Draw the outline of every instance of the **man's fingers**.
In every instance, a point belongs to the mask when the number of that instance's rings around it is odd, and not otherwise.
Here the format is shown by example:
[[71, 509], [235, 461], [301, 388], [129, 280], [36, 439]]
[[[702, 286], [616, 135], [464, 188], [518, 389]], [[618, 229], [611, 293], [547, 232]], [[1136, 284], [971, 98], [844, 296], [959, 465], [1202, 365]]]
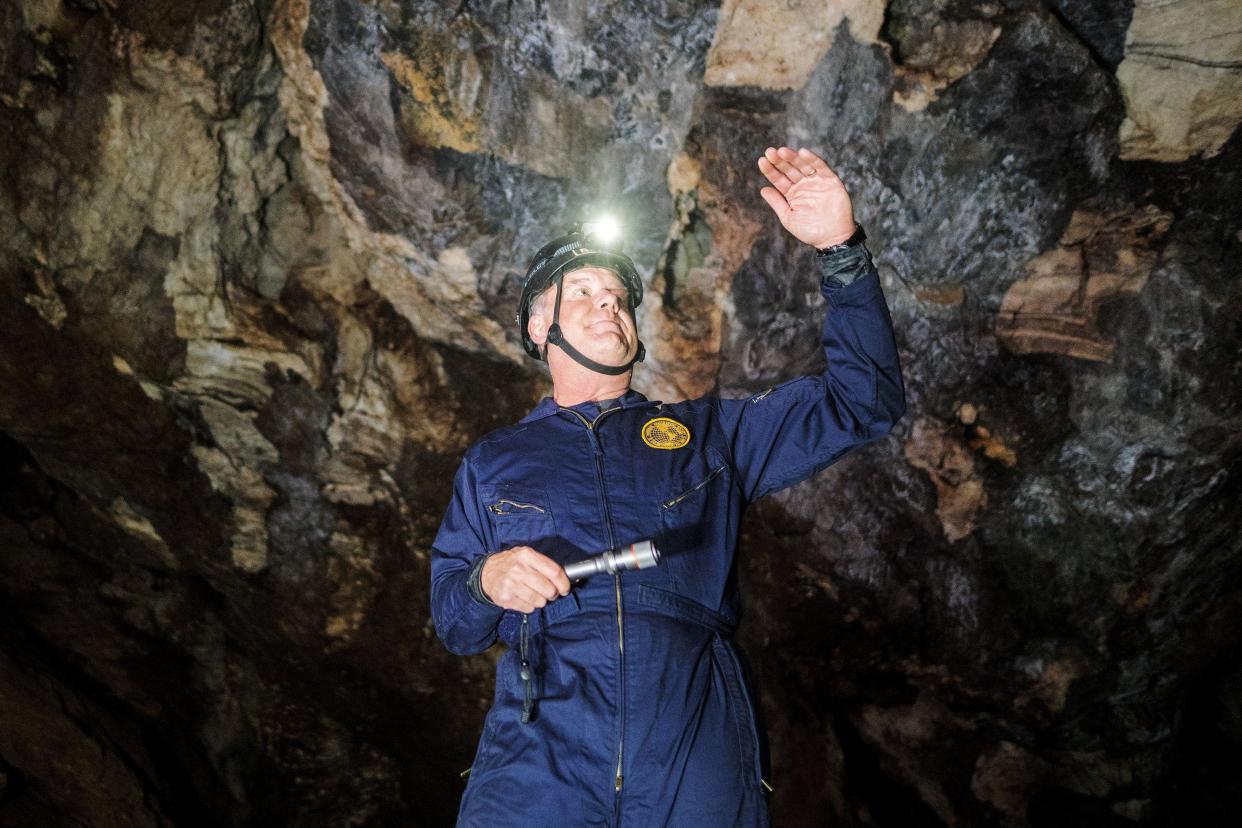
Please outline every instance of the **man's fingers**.
[[804, 178], [804, 174], [794, 162], [797, 160], [797, 153], [787, 147], [766, 151], [764, 156], [789, 180], [795, 184]]
[[499, 605], [507, 609], [526, 613], [542, 607], [561, 593], [561, 581], [568, 592], [568, 581], [562, 569], [553, 561], [530, 547], [520, 545], [495, 554], [484, 566], [482, 585], [486, 593]]
[[776, 151], [779, 159], [797, 171], [800, 176], [807, 177], [822, 176], [835, 177], [835, 172], [816, 154], [804, 147], [797, 150], [787, 147], [781, 147]]
[[541, 572], [537, 571], [529, 571], [525, 573], [525, 586], [530, 589], [537, 595], [545, 601], [551, 601], [559, 597], [559, 590], [555, 584]]
[[571, 587], [563, 568], [552, 559], [532, 550], [532, 554], [526, 557], [526, 562], [530, 568], [531, 574], [541, 586], [547, 585], [547, 590], [541, 589], [549, 600], [553, 600], [557, 595], [567, 595]]
[[781, 172], [776, 167], [767, 157], [763, 157], [758, 160], [759, 169], [773, 186], [782, 193], [788, 191], [793, 183]]
[[546, 584], [536, 586], [529, 584], [526, 586], [529, 603], [536, 608], [542, 608], [551, 599], [546, 593], [548, 590]]
[[787, 147], [780, 148], [768, 148], [765, 152], [765, 158], [782, 174], [792, 183], [799, 181], [804, 176], [791, 161], [797, 155]]
[[547, 580], [553, 582], [558, 582], [563, 579], [567, 586], [568, 582], [564, 575], [564, 570], [560, 565], [550, 558], [539, 553], [535, 553], [528, 562], [533, 570], [541, 575]]
[[518, 564], [511, 570], [511, 577], [524, 588], [540, 598], [541, 602], [536, 604], [537, 607], [562, 595], [568, 594], [570, 585], [562, 567], [553, 560], [530, 547], [516, 547], [513, 551]]
[[798, 163], [803, 169], [805, 173], [808, 169], [816, 175], [836, 178], [836, 173], [824, 160], [814, 153], [809, 150], [803, 148], [798, 150]]
[[846, 239], [855, 228], [849, 195], [842, 180], [825, 161], [808, 148], [767, 147], [758, 166], [773, 187], [762, 187], [760, 194], [776, 214], [784, 228], [800, 241], [821, 248]]
[[822, 171], [816, 166], [815, 161], [820, 159], [805, 148], [796, 150], [785, 147], [781, 147], [781, 158], [800, 172], [804, 177], [813, 177]]
[[546, 605], [546, 600], [534, 591], [524, 586], [520, 586], [515, 589], [515, 593], [512, 601], [513, 606], [506, 608], [511, 608], [524, 613], [529, 613]]
[[510, 585], [508, 592], [510, 601], [515, 604], [514, 608], [524, 612], [529, 612], [542, 607], [547, 604], [547, 598], [543, 595], [531, 584], [523, 580]]
[[800, 175], [809, 175], [815, 172], [809, 163], [803, 163], [801, 158], [799, 152], [788, 147], [780, 147], [777, 151], [778, 163], [785, 166], [795, 171]]

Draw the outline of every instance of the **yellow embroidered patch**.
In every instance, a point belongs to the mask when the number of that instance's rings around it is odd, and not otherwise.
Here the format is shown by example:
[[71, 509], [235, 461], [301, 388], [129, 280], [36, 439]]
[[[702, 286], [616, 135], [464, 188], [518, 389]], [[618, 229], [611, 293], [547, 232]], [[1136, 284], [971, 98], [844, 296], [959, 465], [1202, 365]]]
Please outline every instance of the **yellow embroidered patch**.
[[660, 417], [648, 421], [644, 426], [641, 433], [642, 438], [645, 444], [652, 448], [670, 450], [681, 448], [688, 444], [691, 436], [687, 427], [671, 418]]

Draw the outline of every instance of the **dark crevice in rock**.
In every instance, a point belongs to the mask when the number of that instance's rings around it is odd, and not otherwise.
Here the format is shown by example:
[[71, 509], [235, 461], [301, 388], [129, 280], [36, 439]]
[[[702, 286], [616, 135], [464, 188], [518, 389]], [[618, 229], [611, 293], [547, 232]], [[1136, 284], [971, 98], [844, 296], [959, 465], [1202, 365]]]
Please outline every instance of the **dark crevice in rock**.
[[[94, 639], [66, 642], [63, 637], [83, 628], [73, 616], [81, 609], [62, 602], [53, 584], [20, 584], [9, 578], [4, 589], [2, 645], [13, 663], [61, 688], [58, 715], [98, 745], [102, 763], [120, 762], [143, 790], [143, 798], [154, 797], [153, 812], [166, 814], [175, 824], [204, 825], [220, 817], [230, 798], [220, 789], [211, 790], [209, 763], [192, 740], [198, 703], [178, 681], [189, 673], [189, 658], [166, 639], [118, 618], [95, 617], [99, 627], [86, 633]], [[32, 555], [63, 561], [55, 575], [64, 582], [106, 585], [118, 579], [117, 561], [105, 561], [74, 546], [82, 528], [69, 525], [92, 521], [76, 494], [44, 473], [27, 449], [0, 431], [0, 529], [17, 527], [27, 538], [22, 547], [11, 544], [5, 552], [15, 558]], [[82, 654], [118, 635], [130, 642], [129, 655], [121, 661], [144, 684], [136, 699], [123, 698]], [[182, 582], [195, 606], [222, 608], [218, 593], [196, 578]], [[36, 788], [57, 783], [55, 766], [26, 769], [25, 775]], [[135, 710], [154, 699], [167, 704], [167, 711], [153, 716]], [[64, 701], [70, 698], [83, 710], [75, 714]], [[66, 657], [67, 642], [77, 653]], [[77, 818], [89, 819], [96, 816], [87, 811]], [[49, 631], [62, 639], [49, 639]], [[158, 662], [161, 671], [150, 671]]]
[[1238, 250], [1242, 243], [1238, 236], [1237, 194], [1242, 186], [1242, 129], [1236, 129], [1217, 155], [1210, 158], [1198, 156], [1179, 164], [1140, 160], [1115, 160], [1110, 178], [1111, 185], [1124, 192], [1135, 203], [1150, 202], [1170, 211], [1176, 216], [1174, 228], [1205, 255], [1218, 251], [1225, 256]]
[[835, 715], [832, 721], [844, 758], [844, 795], [859, 804], [851, 824], [942, 826], [946, 824], [907, 782], [895, 778], [885, 770], [881, 761], [864, 741], [848, 715]]
[[[210, 810], [180, 762], [160, 761], [167, 758], [167, 722], [159, 723], [143, 719], [96, 678], [63, 657], [59, 646], [44, 639], [9, 608], [0, 609], [0, 627], [5, 631], [0, 641], [0, 657], [21, 668], [21, 672], [50, 690], [55, 698], [42, 698], [43, 708], [28, 714], [44, 718], [42, 727], [49, 728], [59, 719], [94, 747], [98, 766], [70, 769], [40, 764], [17, 768], [18, 787], [0, 803], [0, 824], [11, 824], [4, 820], [11, 801], [24, 792], [68, 822], [91, 824], [108, 817], [90, 809], [102, 803], [66, 801], [56, 789], [65, 782], [60, 776], [68, 771], [95, 780], [95, 786], [123, 781], [134, 790], [96, 788], [93, 795], [112, 799], [118, 810], [112, 817], [125, 822], [123, 809], [136, 792], [144, 804], [141, 824], [160, 825], [170, 824], [203, 825]], [[39, 756], [38, 745], [17, 743], [16, 750], [26, 756]]]
[[[1169, 781], [1170, 793], [1160, 804], [1156, 814], [1157, 821], [1184, 822], [1202, 825], [1224, 825], [1237, 815], [1236, 804], [1242, 796], [1242, 690], [1242, 658], [1226, 650], [1220, 654], [1187, 693], [1182, 730], [1170, 762], [1174, 770]], [[1235, 625], [1242, 621], [1236, 616], [1242, 612], [1242, 599], [1235, 599]]]
[[89, 283], [76, 292], [62, 296], [69, 319], [61, 333], [78, 340], [87, 348], [98, 350], [108, 348], [127, 362], [137, 374], [157, 382], [169, 384], [185, 370], [185, 343], [176, 337], [173, 308], [164, 294], [163, 277], [179, 252], [180, 240], [160, 235], [148, 227], [143, 230], [135, 248], [114, 270], [95, 274]]
[[1060, 26], [1041, 16], [1027, 15], [1006, 26], [982, 63], [929, 107], [929, 112], [945, 115], [950, 124], [962, 123], [977, 135], [995, 142], [1016, 156], [1023, 170], [1038, 180], [1051, 196], [1068, 206], [1089, 196], [1107, 172], [1101, 160], [1112, 155], [1106, 148], [1115, 146], [1117, 129], [1123, 114], [1122, 102], [1114, 80], [1094, 63], [1086, 49], [1062, 36]]
[[1061, 0], [1047, 0], [1049, 9], [1067, 29], [1073, 32], [1092, 53], [1101, 66], [1111, 72], [1115, 71], [1124, 57], [1126, 46], [1126, 33], [1133, 15], [1134, 0]]
[[778, 114], [784, 112], [788, 103], [789, 93], [775, 91], [755, 86], [723, 86], [704, 89], [701, 107], [708, 112], [717, 111], [727, 115], [733, 113], [745, 116]]
[[1079, 792], [1062, 789], [1039, 791], [1038, 797], [1032, 801], [1027, 817], [1032, 828], [1119, 828], [1132, 828], [1134, 821], [1115, 812], [1110, 803]]
[[702, 211], [693, 199], [688, 199], [684, 210], [680, 209], [682, 199], [678, 199], [681, 225], [677, 233], [669, 239], [657, 267], [656, 284], [662, 284], [662, 296], [664, 312], [672, 319], [683, 322], [689, 321], [686, 314], [679, 311], [679, 301], [686, 299], [686, 292], [690, 287], [691, 269], [704, 267], [712, 248], [712, 233]]

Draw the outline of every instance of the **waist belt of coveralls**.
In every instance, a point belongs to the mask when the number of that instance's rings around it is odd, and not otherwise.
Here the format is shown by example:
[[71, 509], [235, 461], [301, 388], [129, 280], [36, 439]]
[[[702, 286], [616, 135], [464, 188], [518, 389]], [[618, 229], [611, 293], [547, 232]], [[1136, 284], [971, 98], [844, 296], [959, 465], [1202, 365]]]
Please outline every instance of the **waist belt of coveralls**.
[[[502, 623], [501, 635], [508, 645], [518, 649], [524, 701], [520, 721], [524, 724], [531, 720], [535, 697], [529, 640], [563, 620], [585, 613], [599, 612], [611, 615], [616, 610], [613, 601], [599, 601], [599, 606], [594, 606], [592, 601], [583, 599], [581, 593], [574, 591], [535, 612], [525, 615], [515, 631], [512, 625]], [[737, 625], [718, 613], [692, 600], [668, 591], [641, 584], [624, 592], [623, 604], [626, 612], [637, 614], [658, 614], [674, 620], [693, 623], [710, 630], [723, 638], [732, 638]], [[608, 593], [602, 592], [595, 595], [611, 598]]]
[[[717, 612], [690, 599], [672, 592], [641, 584], [624, 592], [623, 605], [626, 612], [660, 614], [675, 620], [686, 621], [705, 627], [726, 638], [733, 637], [737, 625]], [[610, 595], [604, 594], [611, 600], [603, 601], [596, 607], [583, 600], [576, 590], [528, 616], [528, 635], [534, 636], [569, 617], [585, 612], [598, 612], [615, 616], [616, 606]], [[519, 625], [514, 625], [510, 634], [501, 636], [511, 647], [519, 644]]]

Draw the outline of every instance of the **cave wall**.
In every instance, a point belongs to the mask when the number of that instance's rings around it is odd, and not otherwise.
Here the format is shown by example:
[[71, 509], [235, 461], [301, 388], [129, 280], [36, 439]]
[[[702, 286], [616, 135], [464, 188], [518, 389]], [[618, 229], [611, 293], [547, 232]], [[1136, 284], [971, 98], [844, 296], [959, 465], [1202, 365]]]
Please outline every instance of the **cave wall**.
[[1242, 570], [1239, 263], [1242, 258], [1242, 7], [1228, 0], [714, 2], [387, 2], [383, 0], [16, 0], [0, 12], [0, 825], [450, 825], [491, 693], [493, 653], [463, 660], [442, 650], [428, 620], [428, 553], [460, 454], [479, 435], [521, 417], [550, 386], [522, 351], [511, 318], [528, 256], [569, 222], [606, 207], [619, 215], [648, 292], [639, 326], [650, 353], [634, 384], [651, 397], [741, 396], [822, 366], [813, 255], [786, 236], [760, 199], [755, 159], [766, 145], [805, 145], [821, 153], [849, 186], [893, 312], [910, 409], [891, 436], [754, 508], [745, 525], [740, 574], [749, 609], [739, 637], [755, 668], [770, 744], [776, 825], [1221, 825], [1242, 809]]

